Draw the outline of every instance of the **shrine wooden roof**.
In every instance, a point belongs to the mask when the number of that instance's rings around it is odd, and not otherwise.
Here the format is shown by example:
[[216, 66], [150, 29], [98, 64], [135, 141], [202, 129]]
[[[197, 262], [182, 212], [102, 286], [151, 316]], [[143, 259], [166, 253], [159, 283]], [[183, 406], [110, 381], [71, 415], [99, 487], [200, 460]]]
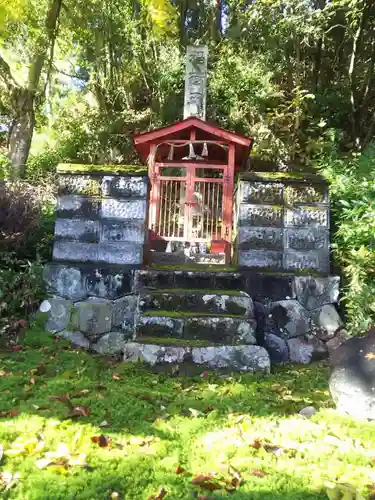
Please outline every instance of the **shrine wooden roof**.
[[234, 144], [236, 151], [236, 165], [240, 164], [248, 158], [251, 149], [252, 139], [223, 129], [211, 123], [202, 120], [196, 117], [190, 117], [179, 122], [151, 131], [135, 135], [133, 138], [135, 148], [140, 155], [143, 161], [146, 161], [150, 151], [150, 143], [158, 144], [165, 141], [172, 140], [189, 140], [190, 136], [190, 130], [196, 129], [196, 140], [216, 140], [226, 144]]

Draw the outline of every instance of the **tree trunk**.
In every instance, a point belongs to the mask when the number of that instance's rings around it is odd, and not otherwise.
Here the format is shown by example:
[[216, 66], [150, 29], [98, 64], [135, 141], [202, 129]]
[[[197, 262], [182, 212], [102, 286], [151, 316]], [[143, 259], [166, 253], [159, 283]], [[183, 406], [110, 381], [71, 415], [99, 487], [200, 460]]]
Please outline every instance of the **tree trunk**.
[[180, 44], [180, 48], [184, 48], [186, 44], [186, 38], [187, 40], [186, 31], [186, 24], [187, 4], [187, 0], [180, 0], [179, 19], [179, 32]]
[[15, 115], [10, 130], [8, 142], [8, 157], [12, 167], [12, 177], [17, 178], [21, 178], [25, 176], [26, 165], [29, 154], [35, 123], [35, 116], [34, 107], [35, 93], [25, 89], [18, 91], [14, 101], [14, 105]]
[[350, 62], [348, 72], [350, 87], [350, 99], [352, 111], [351, 115], [352, 135], [356, 147], [360, 147], [360, 121], [358, 109], [358, 94], [356, 74], [356, 65], [362, 39], [363, 32], [366, 26], [368, 19], [370, 7], [365, 2], [365, 5], [361, 12], [361, 15], [353, 39], [351, 56], [350, 57]]
[[56, 37], [56, 28], [63, 0], [51, 0], [46, 17], [45, 27], [45, 31], [41, 36], [39, 41], [36, 45], [37, 51], [33, 58], [29, 68], [28, 83], [26, 88], [21, 88], [9, 85], [12, 95], [13, 109], [14, 116], [8, 139], [8, 156], [12, 166], [12, 175], [15, 179], [25, 176], [26, 164], [29, 155], [35, 123], [35, 101], [42, 71], [48, 51], [53, 55], [53, 47]]

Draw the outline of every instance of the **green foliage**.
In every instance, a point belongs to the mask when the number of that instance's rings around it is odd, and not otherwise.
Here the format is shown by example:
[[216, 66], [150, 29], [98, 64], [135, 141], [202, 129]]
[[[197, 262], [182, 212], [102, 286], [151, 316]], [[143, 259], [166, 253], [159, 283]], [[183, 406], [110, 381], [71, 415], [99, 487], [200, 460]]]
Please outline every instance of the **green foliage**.
[[42, 264], [51, 259], [51, 244], [53, 236], [53, 196], [44, 185], [37, 187], [26, 183], [6, 183], [0, 186], [0, 211], [3, 215], [0, 219], [0, 336], [4, 342], [4, 336], [17, 334], [18, 330], [19, 319], [27, 320], [28, 316], [35, 308], [43, 297], [44, 289], [42, 277]]
[[350, 329], [357, 332], [362, 332], [375, 323], [375, 166], [375, 146], [373, 145], [362, 153], [346, 156], [331, 153], [323, 155], [316, 164], [331, 183], [332, 216], [334, 225], [334, 235], [333, 250], [338, 265], [344, 270], [344, 287], [343, 302], [347, 310]]
[[6, 154], [4, 154], [0, 152], [0, 182], [5, 180], [9, 178], [10, 172], [10, 165], [7, 157]]
[[13, 342], [20, 331], [20, 326], [24, 325], [21, 321], [27, 322], [30, 314], [38, 307], [45, 293], [42, 274], [43, 268], [41, 264], [37, 261], [32, 262], [22, 259], [18, 259], [16, 253], [0, 253], [0, 345], [10, 342], [10, 338]]

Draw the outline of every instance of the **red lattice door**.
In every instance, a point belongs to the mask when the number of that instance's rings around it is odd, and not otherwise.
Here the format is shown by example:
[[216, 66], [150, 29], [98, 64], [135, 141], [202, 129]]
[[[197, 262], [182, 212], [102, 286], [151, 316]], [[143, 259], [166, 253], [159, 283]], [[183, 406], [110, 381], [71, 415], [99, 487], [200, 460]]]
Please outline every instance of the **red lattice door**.
[[151, 239], [151, 248], [156, 246], [161, 251], [168, 247], [168, 242], [184, 245], [196, 245], [204, 253], [212, 251], [212, 242], [222, 242], [223, 253], [230, 242], [232, 225], [233, 185], [233, 178], [228, 173], [226, 166], [214, 166], [194, 164], [160, 164], [156, 163], [150, 175], [151, 184], [149, 224]]

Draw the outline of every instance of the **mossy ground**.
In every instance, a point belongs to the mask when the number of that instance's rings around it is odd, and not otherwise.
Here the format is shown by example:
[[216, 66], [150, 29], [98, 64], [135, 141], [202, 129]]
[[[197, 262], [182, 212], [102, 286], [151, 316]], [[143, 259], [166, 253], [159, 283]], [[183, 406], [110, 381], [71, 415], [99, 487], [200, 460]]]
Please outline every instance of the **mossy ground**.
[[88, 173], [86, 174], [95, 173], [127, 174], [134, 175], [148, 175], [148, 170], [146, 166], [134, 165], [120, 165], [122, 164], [110, 165], [86, 164], [78, 164], [62, 163], [57, 166], [57, 173]]
[[180, 347], [204, 347], [218, 345], [213, 342], [202, 340], [196, 340], [175, 338], [161, 337], [142, 337], [136, 341], [143, 344], [147, 344], [166, 345]]
[[209, 313], [190, 311], [183, 311], [155, 310], [151, 310], [142, 313], [142, 315], [148, 317], [153, 316], [158, 317], [179, 318], [183, 319], [184, 318], [211, 318], [209, 317], [218, 318], [225, 318], [242, 319], [238, 314], [229, 314], [225, 313], [221, 314], [215, 313]]
[[237, 266], [229, 266], [213, 264], [160, 264], [154, 263], [156, 264], [152, 264], [152, 269], [156, 270], [167, 271], [175, 271], [208, 272], [237, 272]]
[[[26, 334], [22, 351], [0, 353], [1, 386], [0, 401], [0, 442], [4, 449], [0, 465], [1, 472], [19, 473], [20, 477], [13, 488], [0, 490], [0, 498], [23, 500], [102, 500], [112, 498], [146, 500], [164, 488], [167, 493], [166, 499], [219, 498], [273, 500], [309, 500], [326, 498], [324, 483], [325, 479], [347, 483], [360, 490], [374, 481], [375, 424], [357, 422], [339, 415], [330, 408], [332, 404], [327, 389], [327, 369], [323, 364], [300, 368], [290, 367], [278, 370], [268, 377], [250, 375], [177, 377], [163, 373], [156, 374], [138, 365], [119, 364], [112, 360], [96, 357], [71, 347], [64, 341], [54, 339], [35, 327]], [[191, 483], [194, 476], [211, 472], [233, 479], [233, 472], [228, 472], [228, 466], [236, 467], [244, 481], [233, 494], [223, 489], [211, 492]], [[73, 460], [72, 464], [86, 461], [89, 467], [72, 465], [66, 469], [60, 458], [57, 466], [40, 468], [35, 464], [49, 452], [54, 452], [60, 444], [65, 444], [73, 455], [84, 455]], [[67, 402], [50, 398], [69, 394], [73, 406], [81, 405], [87, 416], [71, 417]], [[296, 412], [308, 405], [313, 405], [320, 410], [310, 421], [299, 416]], [[111, 439], [109, 447], [99, 447], [91, 438], [103, 434]], [[32, 452], [32, 439], [45, 444]], [[99, 426], [105, 419], [109, 425], [106, 429]], [[223, 484], [215, 478], [212, 482]]]
[[156, 295], [170, 294], [175, 295], [173, 294], [180, 295], [178, 294], [187, 295], [191, 294], [206, 295], [224, 295], [238, 297], [244, 296], [244, 292], [239, 291], [235, 290], [224, 290], [218, 289], [214, 290], [206, 289], [190, 289], [169, 288], [165, 289], [151, 290], [147, 293], [151, 295]]

